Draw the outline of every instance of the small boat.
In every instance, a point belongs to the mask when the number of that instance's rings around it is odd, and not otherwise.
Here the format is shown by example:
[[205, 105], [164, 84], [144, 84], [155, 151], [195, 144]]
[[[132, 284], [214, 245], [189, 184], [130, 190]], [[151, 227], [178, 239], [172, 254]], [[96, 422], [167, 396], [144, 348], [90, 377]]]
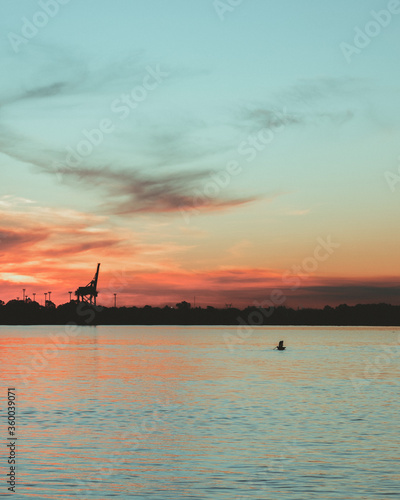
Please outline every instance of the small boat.
[[281, 350], [285, 350], [286, 348], [286, 346], [283, 346], [284, 341], [282, 340], [280, 341], [279, 342], [278, 346], [277, 346], [273, 349]]

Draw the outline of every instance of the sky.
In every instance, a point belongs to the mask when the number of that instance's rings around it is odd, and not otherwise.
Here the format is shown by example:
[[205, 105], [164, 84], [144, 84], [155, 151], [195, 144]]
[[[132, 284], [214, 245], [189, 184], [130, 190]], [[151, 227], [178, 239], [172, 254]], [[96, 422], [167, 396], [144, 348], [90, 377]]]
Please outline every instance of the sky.
[[26, 294], [42, 303], [48, 290], [56, 304], [67, 302], [70, 292], [90, 282], [100, 262], [99, 303], [111, 306], [117, 292], [119, 305], [173, 305], [183, 300], [203, 306], [284, 305], [290, 307], [317, 307], [376, 302], [400, 303], [400, 278], [398, 220], [400, 197], [400, 68], [398, 63], [400, 1], [326, 0], [74, 0], [2, 1], [0, 18], [2, 71], [0, 77], [0, 299], [7, 301]]

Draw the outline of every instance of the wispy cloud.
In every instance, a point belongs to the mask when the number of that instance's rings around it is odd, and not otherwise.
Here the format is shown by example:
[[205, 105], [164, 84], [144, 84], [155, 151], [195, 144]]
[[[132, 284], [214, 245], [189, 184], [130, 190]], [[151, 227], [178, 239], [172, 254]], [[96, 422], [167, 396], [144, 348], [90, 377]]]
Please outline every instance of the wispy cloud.
[[22, 262], [48, 258], [55, 259], [60, 257], [71, 256], [97, 249], [109, 249], [113, 246], [118, 246], [124, 239], [117, 230], [109, 231], [106, 227], [102, 227], [107, 220], [103, 218], [71, 210], [64, 210], [40, 206], [32, 201], [5, 196], [0, 199], [0, 260], [4, 266], [18, 266]]
[[302, 116], [298, 114], [285, 112], [287, 110], [277, 110], [270, 107], [255, 107], [244, 110], [244, 117], [249, 121], [254, 123], [259, 128], [261, 127], [270, 129], [290, 125], [300, 125], [304, 120]]
[[[14, 83], [8, 87], [4, 86], [0, 98], [0, 107], [28, 100], [53, 98], [59, 96], [68, 96], [78, 101], [84, 96], [86, 101], [97, 98], [96, 92], [113, 93], [122, 88], [140, 83], [143, 76], [144, 67], [151, 63], [145, 59], [144, 51], [132, 51], [112, 60], [102, 59], [101, 64], [81, 51], [78, 55], [72, 51], [68, 51], [56, 45], [52, 46], [31, 42], [27, 48], [17, 57], [8, 58], [4, 55], [10, 77], [9, 81]], [[20, 72], [24, 70], [22, 78]], [[14, 73], [16, 77], [14, 82], [13, 77]]]
[[4, 252], [9, 251], [18, 251], [18, 248], [28, 245], [32, 245], [39, 242], [47, 239], [50, 233], [47, 231], [41, 229], [39, 230], [11, 230], [7, 228], [0, 228], [0, 253], [4, 255]]
[[20, 92], [10, 96], [3, 97], [0, 101], [0, 108], [6, 105], [17, 103], [17, 102], [32, 99], [37, 99], [51, 97], [56, 96], [62, 94], [64, 90], [68, 88], [68, 82], [57, 82], [46, 85], [31, 88]]
[[260, 198], [256, 195], [246, 197], [229, 194], [213, 197], [199, 197], [196, 193], [199, 187], [205, 184], [209, 180], [213, 170], [197, 169], [167, 173], [164, 168], [151, 169], [151, 173], [144, 173], [149, 169], [136, 167], [124, 168], [83, 166], [75, 167], [69, 167], [60, 163], [54, 166], [54, 158], [63, 159], [63, 153], [59, 151], [40, 150], [33, 141], [26, 137], [21, 136], [2, 126], [1, 128], [0, 151], [19, 161], [23, 161], [35, 167], [38, 173], [52, 175], [55, 179], [59, 179], [75, 188], [95, 190], [103, 194], [98, 198], [107, 201], [99, 204], [99, 209], [103, 214], [126, 215], [137, 213], [169, 213], [201, 207], [202, 211], [220, 211], [256, 201]]
[[128, 215], [134, 213], [151, 213], [174, 212], [187, 208], [194, 208], [198, 205], [207, 210], [220, 210], [255, 201], [256, 197], [220, 198], [203, 198], [196, 201], [195, 188], [211, 173], [208, 171], [164, 173], [160, 174], [146, 175], [139, 170], [130, 170], [114, 169], [110, 167], [96, 168], [74, 168], [60, 167], [59, 172], [67, 182], [80, 183], [84, 187], [97, 187], [106, 193], [108, 201], [102, 205], [104, 211], [117, 215]]
[[[128, 91], [143, 80], [143, 69], [150, 61], [145, 61], [143, 52], [136, 52], [110, 64], [84, 64], [84, 56], [75, 58], [60, 51], [60, 58], [54, 57], [57, 50], [32, 45], [28, 48], [39, 61], [45, 62], [46, 69], [41, 77], [32, 79], [38, 83], [31, 85], [27, 82], [0, 94], [0, 109], [8, 107], [6, 119], [0, 113], [1, 125], [0, 151], [15, 159], [32, 165], [38, 174], [57, 175], [75, 189], [89, 189], [100, 194], [98, 208], [103, 214], [126, 215], [137, 213], [172, 213], [201, 206], [204, 211], [220, 211], [255, 201], [258, 197], [234, 195], [227, 190], [223, 195], [199, 200], [195, 191], [206, 182], [211, 171], [194, 163], [194, 158], [200, 158], [203, 165], [208, 157], [219, 152], [217, 143], [211, 144], [206, 123], [202, 119], [192, 120], [183, 111], [172, 124], [168, 117], [156, 126], [148, 124], [150, 117], [142, 117], [141, 126], [137, 131], [140, 137], [139, 156], [144, 158], [139, 166], [131, 166], [124, 156], [109, 152], [107, 162], [111, 167], [100, 166], [98, 150], [89, 158], [82, 158], [81, 164], [76, 168], [66, 167], [66, 153], [70, 140], [63, 146], [36, 142], [34, 133], [29, 134], [29, 122], [20, 123], [20, 129], [24, 128], [26, 132], [22, 133], [8, 120], [13, 106], [31, 101], [35, 110], [44, 101], [67, 96], [69, 101], [58, 101], [61, 107], [59, 116], [74, 103], [86, 95], [85, 109], [92, 111], [90, 105], [91, 99], [99, 99], [99, 93], [92, 90], [101, 89], [105, 112], [110, 112], [110, 104], [122, 90]], [[131, 130], [121, 126], [112, 137], [113, 148], [120, 144], [122, 152], [131, 141]], [[193, 76], [191, 71], [177, 68], [176, 73], [180, 79]], [[72, 117], [65, 115], [68, 123], [72, 122]], [[54, 164], [61, 165], [53, 169]], [[23, 54], [21, 60], [28, 56]]]
[[303, 79], [288, 87], [272, 93], [270, 97], [264, 102], [250, 103], [242, 107], [239, 119], [257, 128], [275, 128], [284, 126], [317, 125], [330, 122], [336, 125], [341, 125], [353, 119], [356, 114], [356, 102], [360, 92], [368, 91], [369, 85], [367, 81], [359, 79], [331, 78], [325, 78]]

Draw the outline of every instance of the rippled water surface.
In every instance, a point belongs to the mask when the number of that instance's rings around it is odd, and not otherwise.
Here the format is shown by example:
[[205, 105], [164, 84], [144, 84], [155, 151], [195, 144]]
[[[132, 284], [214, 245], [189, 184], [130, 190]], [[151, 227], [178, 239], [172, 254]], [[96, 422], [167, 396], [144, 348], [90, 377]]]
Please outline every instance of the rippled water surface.
[[[377, 499], [399, 498], [399, 351], [400, 330], [389, 328], [287, 328], [257, 327], [240, 333], [233, 327], [86, 327], [65, 333], [65, 327], [0, 327], [1, 411], [1, 457], [6, 456], [7, 428], [4, 416], [8, 387], [15, 387], [17, 392], [18, 444], [17, 492], [15, 499], [89, 499], [132, 498], [153, 500], [178, 499], [268, 499], [272, 500]], [[7, 493], [4, 457], [1, 462], [0, 497]], [[282, 338], [289, 348], [282, 353], [271, 349]]]

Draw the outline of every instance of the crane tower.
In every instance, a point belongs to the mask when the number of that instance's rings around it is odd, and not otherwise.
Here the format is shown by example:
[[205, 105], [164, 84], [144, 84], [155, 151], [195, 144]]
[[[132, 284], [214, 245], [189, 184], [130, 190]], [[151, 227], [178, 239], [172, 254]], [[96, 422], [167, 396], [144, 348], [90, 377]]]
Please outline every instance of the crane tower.
[[97, 270], [95, 275], [93, 279], [87, 286], [83, 287], [79, 287], [75, 292], [76, 297], [78, 302], [85, 302], [91, 305], [96, 305], [96, 299], [98, 295], [97, 285], [98, 281], [99, 272], [100, 266], [100, 262], [97, 266]]

